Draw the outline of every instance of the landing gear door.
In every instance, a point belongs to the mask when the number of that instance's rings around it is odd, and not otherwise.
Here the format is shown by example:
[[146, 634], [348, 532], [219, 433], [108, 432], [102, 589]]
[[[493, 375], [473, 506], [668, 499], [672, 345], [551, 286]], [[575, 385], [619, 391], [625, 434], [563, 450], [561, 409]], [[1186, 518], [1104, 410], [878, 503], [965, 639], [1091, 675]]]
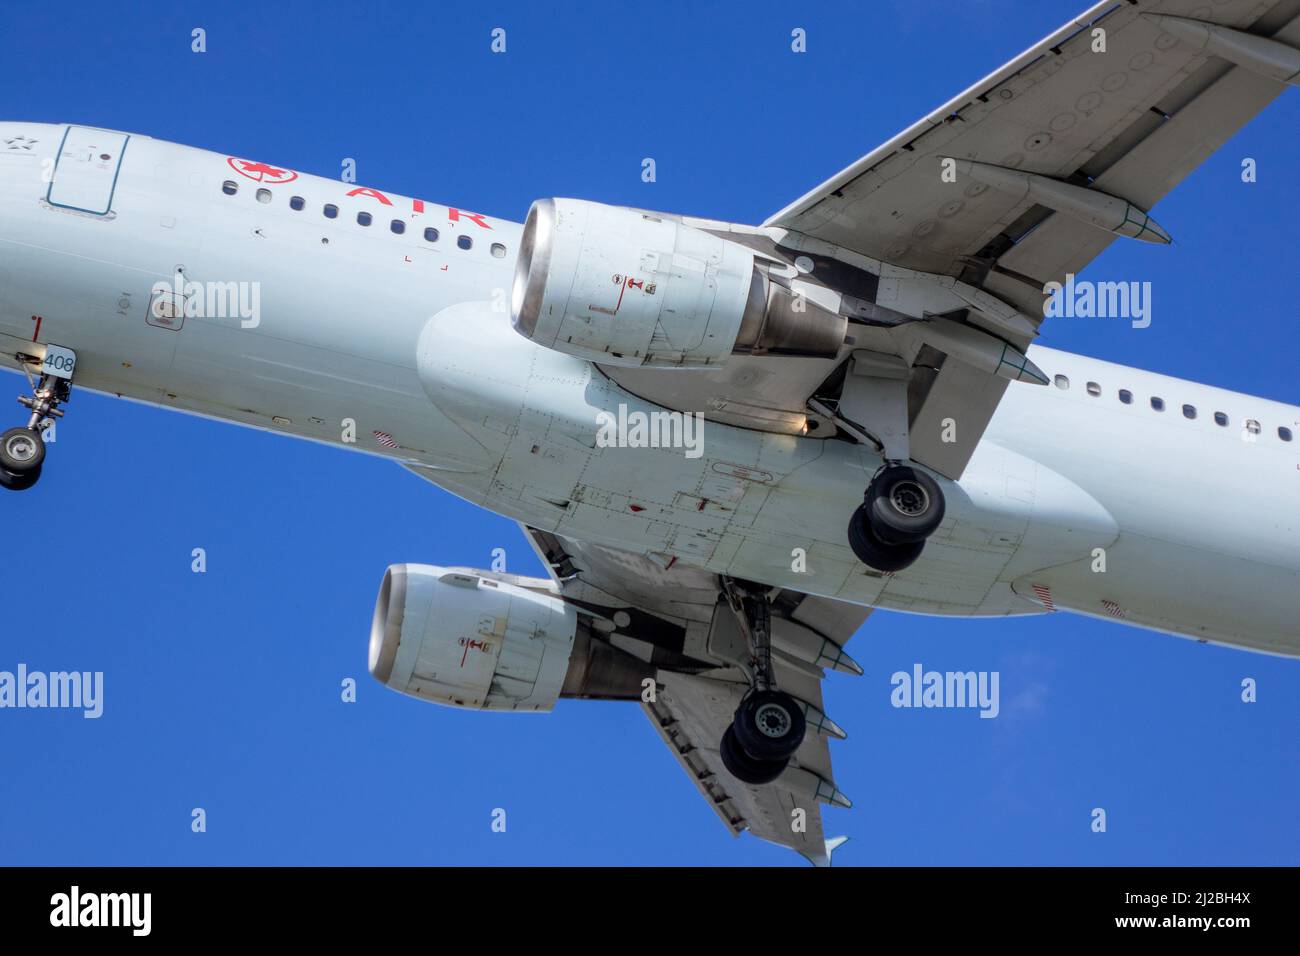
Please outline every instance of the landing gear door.
[[46, 200], [53, 206], [101, 216], [109, 216], [123, 155], [129, 138], [128, 134], [93, 128], [69, 126], [60, 147]]

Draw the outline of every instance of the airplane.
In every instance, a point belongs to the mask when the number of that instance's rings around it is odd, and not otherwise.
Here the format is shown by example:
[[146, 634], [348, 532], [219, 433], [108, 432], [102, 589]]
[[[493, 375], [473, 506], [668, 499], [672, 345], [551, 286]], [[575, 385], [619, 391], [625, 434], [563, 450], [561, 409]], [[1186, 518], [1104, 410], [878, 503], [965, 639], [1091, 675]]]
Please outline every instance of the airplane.
[[819, 807], [852, 805], [833, 780], [829, 742], [848, 735], [823, 708], [825, 672], [863, 673], [845, 647], [875, 608], [962, 618], [1070, 611], [1204, 642], [1300, 657], [1299, 408], [1036, 345], [1042, 323], [1089, 262], [1117, 238], [1168, 245], [1151, 207], [1300, 75], [1300, 0], [1104, 0], [756, 227], [558, 197], [534, 202], [523, 223], [100, 127], [0, 122], [0, 364], [27, 376], [26, 422], [0, 434], [0, 486], [29, 490], [47, 463], [45, 435], [79, 387], [384, 457], [445, 490], [517, 521], [549, 574], [543, 578], [468, 568], [394, 563], [383, 575], [370, 632], [368, 669], [381, 684], [416, 698], [462, 708], [545, 713], [562, 698], [635, 701], [725, 826], [788, 847], [825, 866], [842, 839], [826, 839]]

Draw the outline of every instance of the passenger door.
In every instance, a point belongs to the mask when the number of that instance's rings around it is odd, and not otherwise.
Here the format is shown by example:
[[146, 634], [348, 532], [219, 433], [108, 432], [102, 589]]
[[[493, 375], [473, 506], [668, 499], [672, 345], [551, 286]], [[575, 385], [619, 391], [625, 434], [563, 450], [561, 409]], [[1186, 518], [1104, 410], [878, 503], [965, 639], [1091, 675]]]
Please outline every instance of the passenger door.
[[120, 166], [129, 138], [129, 134], [93, 128], [71, 126], [65, 131], [46, 198], [53, 206], [101, 216], [110, 214]]

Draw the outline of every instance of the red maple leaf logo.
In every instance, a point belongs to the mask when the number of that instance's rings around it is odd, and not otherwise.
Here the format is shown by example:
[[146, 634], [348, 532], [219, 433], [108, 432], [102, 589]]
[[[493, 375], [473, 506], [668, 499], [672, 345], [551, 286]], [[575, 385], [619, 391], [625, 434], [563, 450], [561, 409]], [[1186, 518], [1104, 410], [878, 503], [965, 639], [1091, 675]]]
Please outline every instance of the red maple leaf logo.
[[228, 157], [227, 161], [229, 166], [240, 175], [260, 183], [283, 184], [294, 180], [299, 176], [296, 172], [262, 163], [233, 157]]

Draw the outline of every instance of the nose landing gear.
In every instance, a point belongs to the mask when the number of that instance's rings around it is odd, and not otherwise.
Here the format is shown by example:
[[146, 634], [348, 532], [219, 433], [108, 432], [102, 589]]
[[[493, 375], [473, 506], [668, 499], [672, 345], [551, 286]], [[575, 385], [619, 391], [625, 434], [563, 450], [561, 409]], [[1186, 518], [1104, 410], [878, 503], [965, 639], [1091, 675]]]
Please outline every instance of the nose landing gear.
[[27, 426], [9, 429], [0, 435], [0, 487], [15, 491], [25, 490], [33, 486], [41, 476], [46, 450], [42, 430], [46, 422], [65, 413], [58, 407], [70, 398], [71, 376], [76, 361], [75, 352], [58, 346], [48, 346], [39, 381], [34, 380], [29, 370], [28, 379], [33, 391], [32, 396], [19, 396], [18, 401], [32, 411]]
[[806, 725], [803, 705], [792, 696], [776, 689], [771, 656], [771, 614], [766, 595], [747, 589], [734, 580], [724, 578], [723, 583], [728, 602], [735, 613], [750, 653], [751, 689], [743, 698], [720, 744], [720, 755], [724, 765], [733, 776], [745, 783], [756, 785], [772, 782], [781, 774], [803, 741]]
[[927, 473], [911, 466], [893, 463], [880, 470], [871, 481], [864, 496], [864, 503], [854, 513], [849, 524], [848, 535], [850, 546], [859, 560], [881, 573], [900, 571], [911, 565], [921, 554], [925, 541], [941, 523], [945, 512], [945, 500], [938, 483]]

